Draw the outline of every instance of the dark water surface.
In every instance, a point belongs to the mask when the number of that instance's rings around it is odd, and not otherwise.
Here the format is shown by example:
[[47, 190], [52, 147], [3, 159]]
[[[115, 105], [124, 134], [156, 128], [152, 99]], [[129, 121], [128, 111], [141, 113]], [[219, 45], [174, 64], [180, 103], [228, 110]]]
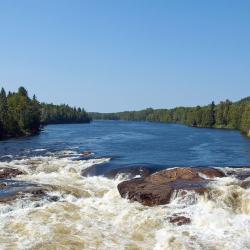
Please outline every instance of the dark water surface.
[[96, 157], [112, 157], [112, 164], [119, 166], [122, 165], [143, 163], [164, 166], [239, 166], [250, 165], [250, 139], [246, 138], [237, 131], [230, 130], [210, 129], [202, 129], [187, 127], [182, 125], [142, 122], [112, 121], [95, 121], [89, 124], [51, 125], [45, 127], [43, 131], [39, 135], [27, 138], [15, 139], [0, 142], [0, 160], [5, 160], [9, 158], [14, 158], [26, 156], [41, 155], [62, 150], [75, 150], [79, 152], [86, 150], [92, 151]]

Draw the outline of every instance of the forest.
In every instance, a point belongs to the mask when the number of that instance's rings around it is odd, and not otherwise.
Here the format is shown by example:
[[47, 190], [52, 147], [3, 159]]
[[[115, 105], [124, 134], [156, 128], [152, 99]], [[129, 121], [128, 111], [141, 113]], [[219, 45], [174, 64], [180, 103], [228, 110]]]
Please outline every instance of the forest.
[[17, 92], [8, 92], [8, 95], [2, 87], [0, 94], [0, 139], [22, 136], [35, 134], [38, 133], [43, 125], [51, 124], [70, 123], [87, 123], [91, 121], [90, 117], [87, 114], [84, 109], [78, 108], [73, 108], [67, 105], [59, 105], [40, 103], [37, 99], [35, 95], [31, 98], [29, 96], [27, 91], [24, 87], [20, 87]]
[[216, 128], [235, 129], [239, 130], [250, 137], [250, 97], [248, 97], [236, 102], [232, 102], [228, 100], [222, 101], [216, 105], [214, 102], [206, 106], [186, 107], [179, 107], [171, 109], [154, 109], [150, 108], [139, 111], [127, 111], [115, 113], [88, 113], [82, 108], [71, 107], [65, 104], [59, 105], [40, 103], [37, 99], [35, 95], [30, 99], [27, 91], [24, 87], [20, 87], [17, 92], [5, 92], [4, 88], [1, 89], [0, 96], [0, 139], [34, 134], [39, 132], [42, 126], [50, 124], [87, 123], [94, 119], [122, 120], [137, 121], [162, 122], [169, 123], [179, 123], [188, 125], [193, 127], [210, 128]]
[[171, 109], [155, 109], [149, 108], [144, 110], [138, 111], [128, 111], [116, 113], [90, 113], [92, 119], [126, 120], [137, 121], [163, 122], [168, 123], [179, 123], [195, 127], [208, 128], [216, 128], [235, 129], [239, 130], [246, 135], [250, 137], [250, 96], [237, 102], [232, 102], [228, 100], [222, 101], [216, 106], [214, 102], [206, 106], [186, 107], [179, 107]]

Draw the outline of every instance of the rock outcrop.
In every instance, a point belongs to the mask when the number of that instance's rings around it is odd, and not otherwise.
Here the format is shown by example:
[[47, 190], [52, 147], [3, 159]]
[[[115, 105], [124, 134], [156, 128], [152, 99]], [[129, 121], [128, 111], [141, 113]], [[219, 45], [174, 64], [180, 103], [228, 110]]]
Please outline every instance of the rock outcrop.
[[185, 224], [189, 224], [191, 223], [191, 219], [187, 217], [182, 215], [174, 214], [174, 215], [168, 218], [169, 222], [178, 226], [185, 225]]
[[15, 177], [18, 175], [22, 174], [24, 173], [19, 170], [14, 168], [0, 168], [0, 179], [4, 178], [8, 178]]
[[17, 169], [13, 168], [0, 168], [0, 202], [7, 202], [12, 201], [18, 198], [22, 198], [26, 196], [27, 195], [31, 196], [32, 199], [36, 199], [45, 196], [47, 191], [49, 191], [49, 188], [44, 186], [39, 185], [39, 184], [22, 181], [12, 179], [12, 178], [17, 176], [23, 174], [23, 172]]
[[161, 205], [166, 204], [170, 202], [171, 197], [175, 191], [181, 191], [181, 194], [185, 195], [186, 191], [193, 191], [197, 193], [202, 194], [206, 193], [210, 190], [207, 185], [213, 178], [225, 176], [223, 172], [217, 169], [213, 168], [174, 168], [160, 171], [150, 175], [144, 178], [137, 178], [122, 182], [118, 185], [118, 189], [120, 194], [123, 198], [127, 198], [132, 201], [137, 201], [143, 204], [148, 206]]

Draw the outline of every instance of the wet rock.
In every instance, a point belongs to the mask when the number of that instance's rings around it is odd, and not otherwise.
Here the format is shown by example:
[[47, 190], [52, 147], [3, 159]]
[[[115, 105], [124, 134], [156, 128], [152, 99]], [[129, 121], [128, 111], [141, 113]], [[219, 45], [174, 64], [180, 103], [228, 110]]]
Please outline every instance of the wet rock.
[[235, 177], [240, 180], [244, 180], [250, 177], [250, 170], [243, 170], [235, 174]]
[[214, 168], [200, 167], [194, 168], [196, 170], [201, 174], [205, 175], [208, 178], [218, 178], [225, 177], [225, 173], [218, 169]]
[[38, 197], [43, 196], [46, 194], [45, 190], [39, 188], [37, 189], [31, 190], [31, 192], [29, 193], [33, 194], [33, 195]]
[[83, 169], [82, 168], [81, 175], [85, 177], [94, 176], [103, 175], [103, 172], [108, 168], [109, 164], [108, 165], [106, 164], [96, 164], [98, 165], [93, 165], [87, 168]]
[[191, 223], [191, 219], [181, 215], [176, 215], [176, 214], [168, 218], [170, 223], [174, 224], [178, 226], [185, 225], [185, 224], [189, 224]]
[[52, 202], [56, 202], [60, 200], [60, 197], [56, 196], [48, 196], [48, 200]]
[[240, 186], [245, 189], [246, 189], [250, 188], [250, 180], [248, 181], [243, 181]]
[[181, 191], [181, 195], [185, 195], [185, 191], [193, 191], [197, 193], [202, 194], [206, 193], [210, 190], [207, 186], [210, 180], [209, 178], [222, 177], [225, 175], [218, 169], [197, 168], [174, 168], [160, 171], [144, 178], [137, 178], [130, 180], [122, 182], [118, 186], [118, 190], [122, 198], [127, 198], [132, 201], [137, 201], [143, 204], [148, 206], [161, 205], [169, 203], [172, 196], [175, 191]]
[[2, 178], [6, 178], [17, 177], [15, 176], [20, 175], [24, 173], [20, 171], [20, 170], [12, 168], [0, 168], [0, 176], [1, 180]]
[[104, 176], [108, 178], [115, 178], [119, 176], [117, 175], [123, 175], [127, 177], [129, 179], [140, 176], [143, 177], [149, 176], [151, 174], [156, 171], [151, 166], [151, 168], [147, 166], [139, 165], [126, 166], [117, 168], [113, 168], [111, 167], [113, 166], [108, 163], [106, 164], [100, 164], [91, 166], [88, 168], [82, 170], [81, 174], [85, 177], [92, 176], [96, 176], [100, 175]]
[[244, 180], [250, 177], [250, 166], [245, 166], [243, 167], [232, 167], [225, 169], [226, 176], [232, 176], [240, 180]]
[[119, 176], [117, 175], [124, 175], [129, 179], [133, 179], [131, 178], [137, 177], [139, 176], [144, 178], [148, 176], [152, 173], [152, 170], [146, 167], [142, 166], [132, 166], [130, 167], [124, 167], [119, 169], [115, 169], [111, 170], [104, 174], [104, 176], [110, 178], [115, 178]]
[[92, 152], [90, 151], [83, 151], [80, 156], [83, 157], [88, 157], [92, 155]]
[[27, 195], [32, 199], [39, 199], [42, 197], [47, 195], [46, 192], [51, 190], [47, 188], [47, 187], [36, 184], [23, 181], [19, 181], [8, 179], [3, 179], [1, 184], [5, 183], [4, 184], [5, 186], [1, 189], [0, 190], [0, 202], [7, 202], [12, 201], [19, 198], [22, 199], [26, 197]]
[[0, 183], [0, 189], [4, 189], [7, 185], [4, 183]]

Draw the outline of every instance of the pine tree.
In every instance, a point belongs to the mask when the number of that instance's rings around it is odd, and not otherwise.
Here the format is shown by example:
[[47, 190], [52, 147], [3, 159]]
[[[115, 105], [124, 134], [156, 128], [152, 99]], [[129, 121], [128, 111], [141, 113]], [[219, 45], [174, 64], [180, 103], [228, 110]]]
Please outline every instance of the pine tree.
[[1, 127], [0, 136], [2, 137], [6, 135], [8, 131], [7, 130], [8, 111], [8, 104], [5, 90], [2, 87], [0, 94], [0, 121]]

